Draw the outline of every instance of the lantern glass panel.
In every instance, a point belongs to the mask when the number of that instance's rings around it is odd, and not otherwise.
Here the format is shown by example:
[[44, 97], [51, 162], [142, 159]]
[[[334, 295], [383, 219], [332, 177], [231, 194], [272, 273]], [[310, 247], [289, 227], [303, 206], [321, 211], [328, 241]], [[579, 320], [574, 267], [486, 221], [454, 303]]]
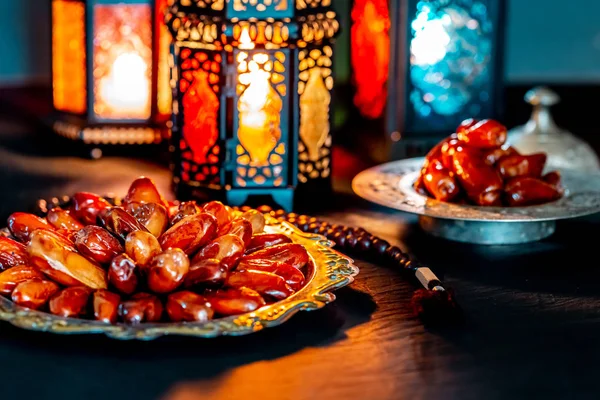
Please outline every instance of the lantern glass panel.
[[53, 0], [52, 5], [52, 42], [53, 101], [55, 109], [67, 112], [82, 114], [86, 112], [86, 66], [85, 43], [85, 3], [62, 0]]
[[[234, 128], [237, 137], [236, 152], [236, 163], [234, 187], [249, 187], [270, 186], [279, 187], [287, 185], [288, 129], [289, 123], [288, 78], [290, 58], [288, 49], [272, 50], [252, 50], [235, 50], [233, 54], [236, 63], [237, 77], [236, 94], [234, 101], [237, 110]], [[240, 44], [241, 48], [255, 46], [250, 42]], [[244, 42], [244, 32], [241, 41]]]
[[220, 183], [219, 168], [218, 168], [220, 149], [218, 144], [219, 134], [219, 120], [221, 80], [221, 67], [222, 57], [219, 52], [199, 49], [182, 49], [179, 56], [179, 64], [181, 68], [181, 76], [179, 80], [179, 88], [182, 98], [182, 108], [180, 117], [182, 121], [182, 134], [180, 140], [182, 179], [186, 181], [194, 181], [209, 185]]
[[168, 0], [157, 0], [155, 10], [156, 13], [155, 20], [156, 25], [155, 38], [158, 42], [157, 48], [158, 53], [157, 78], [157, 110], [162, 119], [170, 117], [172, 108], [172, 91], [170, 81], [170, 70], [169, 63], [171, 39], [170, 33], [164, 21], [164, 13], [168, 4]]
[[279, 18], [291, 18], [294, 13], [294, 0], [232, 0], [228, 2], [228, 18], [240, 18], [242, 19], [255, 17], [264, 18], [268, 17]]
[[351, 54], [356, 92], [353, 100], [356, 107], [365, 117], [375, 119], [383, 116], [387, 102], [387, 86], [389, 73], [390, 53], [390, 18], [388, 0], [354, 0], [351, 16], [352, 21], [351, 36]]
[[490, 95], [492, 88], [492, 65], [493, 25], [485, 1], [466, 0], [444, 1], [430, 0], [417, 2], [415, 7], [411, 9], [410, 74], [411, 88], [409, 96], [412, 112], [412, 125], [415, 131], [437, 129], [457, 125], [465, 115], [479, 116], [489, 107]]
[[332, 66], [331, 58], [333, 54], [331, 46], [324, 46], [323, 48], [317, 47], [310, 49], [302, 49], [299, 53], [299, 83], [298, 88], [300, 111], [300, 123], [299, 134], [301, 142], [299, 144], [299, 182], [306, 182], [310, 179], [327, 178], [330, 174], [331, 140], [329, 119], [330, 115], [331, 91], [333, 87]]
[[152, 7], [148, 4], [99, 4], [94, 7], [93, 73], [94, 87], [94, 111], [97, 119], [134, 120], [147, 120], [151, 114], [152, 82]]

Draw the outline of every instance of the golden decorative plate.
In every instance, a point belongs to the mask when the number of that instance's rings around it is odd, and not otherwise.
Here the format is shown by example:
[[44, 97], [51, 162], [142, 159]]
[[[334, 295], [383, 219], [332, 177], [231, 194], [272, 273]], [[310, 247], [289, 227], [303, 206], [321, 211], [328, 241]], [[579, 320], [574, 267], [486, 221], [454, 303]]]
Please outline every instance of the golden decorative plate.
[[280, 222], [267, 215], [266, 233], [285, 233], [295, 242], [304, 245], [310, 254], [312, 261], [307, 268], [305, 286], [287, 299], [265, 306], [253, 312], [204, 322], [162, 323], [145, 323], [134, 325], [120, 323], [112, 325], [97, 321], [62, 317], [18, 306], [11, 301], [0, 296], [0, 319], [21, 328], [63, 334], [95, 334], [102, 333], [112, 338], [123, 339], [151, 340], [164, 335], [179, 335], [209, 338], [225, 335], [235, 336], [248, 334], [283, 323], [299, 311], [310, 311], [318, 309], [335, 300], [334, 290], [350, 284], [359, 271], [350, 258], [332, 249], [333, 243], [320, 235], [304, 233], [287, 222]]

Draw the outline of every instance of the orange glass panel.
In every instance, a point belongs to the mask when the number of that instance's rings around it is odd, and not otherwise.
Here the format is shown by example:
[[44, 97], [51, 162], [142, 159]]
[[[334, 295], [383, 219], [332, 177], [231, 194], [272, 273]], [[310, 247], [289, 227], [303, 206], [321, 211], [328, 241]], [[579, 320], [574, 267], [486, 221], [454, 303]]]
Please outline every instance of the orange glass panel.
[[351, 59], [356, 89], [354, 104], [365, 117], [372, 118], [378, 118], [382, 116], [386, 105], [388, 72], [390, 56], [390, 39], [389, 35], [390, 19], [387, 0], [355, 0], [352, 11], [351, 46]]
[[52, 5], [52, 56], [53, 90], [54, 107], [58, 110], [76, 113], [86, 113], [86, 83], [85, 30], [85, 8], [84, 3], [60, 0], [53, 0]]
[[300, 136], [307, 148], [308, 156], [311, 161], [318, 161], [320, 157], [319, 151], [325, 142], [329, 134], [329, 107], [331, 100], [331, 95], [324, 82], [320, 67], [315, 67], [310, 70], [309, 78], [306, 84], [304, 92], [300, 98], [300, 111], [301, 115], [300, 128]]
[[168, 0], [156, 0], [156, 15], [155, 19], [157, 24], [158, 46], [158, 60], [157, 83], [157, 103], [158, 113], [162, 116], [169, 116], [171, 113], [172, 97], [172, 92], [170, 84], [170, 74], [169, 61], [171, 36], [164, 21], [164, 13], [168, 5]]
[[148, 119], [151, 113], [152, 41], [151, 6], [144, 4], [127, 5], [122, 3], [113, 5], [96, 5], [94, 9], [94, 112], [101, 119]]

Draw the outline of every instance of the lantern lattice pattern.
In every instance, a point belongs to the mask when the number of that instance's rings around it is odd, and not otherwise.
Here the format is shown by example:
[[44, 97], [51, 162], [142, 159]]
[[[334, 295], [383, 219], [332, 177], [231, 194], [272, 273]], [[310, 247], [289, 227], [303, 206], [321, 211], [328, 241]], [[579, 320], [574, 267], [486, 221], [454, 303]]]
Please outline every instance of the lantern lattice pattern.
[[52, 0], [52, 33], [53, 101], [55, 112], [50, 121], [56, 132], [69, 138], [96, 145], [105, 144], [143, 144], [156, 143], [162, 139], [171, 107], [170, 71], [168, 67], [170, 36], [162, 17], [168, 0], [125, 0], [118, 2], [111, 0]]
[[174, 39], [172, 75], [176, 84], [174, 94], [174, 120], [172, 134], [174, 154], [174, 179], [180, 196], [205, 195], [207, 191], [216, 190], [231, 204], [241, 204], [251, 195], [270, 195], [281, 205], [289, 209], [297, 182], [304, 184], [329, 179], [331, 168], [330, 104], [333, 86], [332, 67], [332, 43], [339, 27], [328, 0], [175, 0], [166, 20]]

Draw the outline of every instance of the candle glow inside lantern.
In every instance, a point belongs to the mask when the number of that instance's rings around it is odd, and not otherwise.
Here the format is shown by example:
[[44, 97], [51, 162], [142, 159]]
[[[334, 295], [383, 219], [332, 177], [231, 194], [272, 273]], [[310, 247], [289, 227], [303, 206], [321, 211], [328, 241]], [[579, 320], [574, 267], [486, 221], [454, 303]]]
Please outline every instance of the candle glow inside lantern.
[[233, 205], [243, 204], [250, 195], [270, 195], [282, 208], [291, 209], [296, 184], [308, 185], [329, 180], [331, 171], [330, 102], [333, 85], [332, 66], [332, 42], [339, 28], [329, 0], [181, 0], [174, 2], [166, 19], [174, 38], [173, 54], [174, 114], [172, 137], [174, 157], [174, 181], [180, 197], [220, 197]]
[[164, 23], [165, 0], [52, 0], [52, 71], [54, 115], [51, 120], [54, 130], [61, 135], [95, 145], [106, 144], [147, 144], [160, 142], [171, 112], [170, 72], [168, 64], [170, 35]]
[[366, 119], [385, 118], [387, 134], [395, 141], [402, 139], [422, 144], [422, 152], [453, 130], [466, 118], [498, 118], [501, 111], [502, 77], [502, 63], [505, 2], [493, 0], [352, 0], [351, 59], [355, 92], [353, 104]]

